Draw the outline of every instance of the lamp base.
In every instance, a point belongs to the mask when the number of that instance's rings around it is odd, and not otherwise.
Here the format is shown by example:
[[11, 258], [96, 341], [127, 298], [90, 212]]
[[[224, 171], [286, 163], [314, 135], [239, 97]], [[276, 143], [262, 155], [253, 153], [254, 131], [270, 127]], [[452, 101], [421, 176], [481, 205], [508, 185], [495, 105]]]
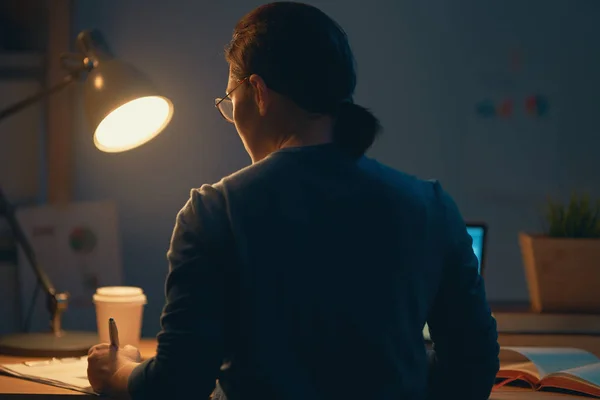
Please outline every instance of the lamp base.
[[99, 343], [98, 334], [95, 332], [74, 332], [66, 331], [59, 338], [50, 332], [44, 333], [30, 333], [16, 334], [0, 337], [0, 354], [23, 357], [54, 357], [58, 358], [69, 357], [78, 357], [87, 355], [90, 348]]

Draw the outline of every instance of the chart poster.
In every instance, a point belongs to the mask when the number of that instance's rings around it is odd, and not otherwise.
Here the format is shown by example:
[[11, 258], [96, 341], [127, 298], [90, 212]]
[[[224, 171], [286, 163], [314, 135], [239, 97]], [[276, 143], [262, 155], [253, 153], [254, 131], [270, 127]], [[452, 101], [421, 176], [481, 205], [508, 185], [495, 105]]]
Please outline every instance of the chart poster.
[[[98, 286], [122, 285], [122, 271], [117, 208], [114, 202], [108, 201], [74, 203], [64, 206], [45, 206], [22, 208], [17, 211], [17, 218], [34, 250], [38, 265], [43, 269], [58, 292], [68, 292], [70, 296], [69, 306], [62, 319], [64, 329], [72, 330], [96, 330], [95, 312], [92, 297]], [[30, 320], [30, 330], [39, 331], [47, 329], [49, 325], [49, 314], [46, 307], [46, 298], [44, 290], [40, 287], [30, 264], [20, 248], [19, 253], [19, 275], [22, 321]]]

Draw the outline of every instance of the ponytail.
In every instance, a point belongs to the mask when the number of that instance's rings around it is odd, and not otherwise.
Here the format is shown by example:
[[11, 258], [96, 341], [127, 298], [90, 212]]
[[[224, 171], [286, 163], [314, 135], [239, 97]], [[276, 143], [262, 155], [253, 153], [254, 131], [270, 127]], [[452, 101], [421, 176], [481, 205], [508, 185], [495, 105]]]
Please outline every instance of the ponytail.
[[369, 110], [350, 101], [345, 101], [339, 106], [333, 130], [333, 141], [346, 153], [355, 158], [361, 158], [371, 146], [381, 130], [381, 126], [379, 121]]

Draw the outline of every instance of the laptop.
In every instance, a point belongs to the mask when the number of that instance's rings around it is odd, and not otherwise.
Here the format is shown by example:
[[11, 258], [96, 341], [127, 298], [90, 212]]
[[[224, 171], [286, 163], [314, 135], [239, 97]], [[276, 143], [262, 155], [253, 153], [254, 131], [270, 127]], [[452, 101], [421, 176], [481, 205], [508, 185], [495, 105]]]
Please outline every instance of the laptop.
[[[479, 264], [478, 268], [480, 275], [484, 275], [485, 259], [486, 242], [487, 230], [487, 225], [484, 223], [479, 223], [471, 222], [466, 224], [467, 230], [473, 241], [472, 246], [474, 252], [478, 260]], [[423, 330], [423, 335], [425, 340], [429, 342], [431, 341], [429, 330], [427, 324], [426, 324]]]
[[486, 243], [487, 229], [487, 225], [484, 223], [467, 223], [467, 231], [472, 238], [473, 242], [472, 247], [474, 252], [478, 259], [479, 263], [479, 271], [480, 275], [484, 276], [485, 256]]

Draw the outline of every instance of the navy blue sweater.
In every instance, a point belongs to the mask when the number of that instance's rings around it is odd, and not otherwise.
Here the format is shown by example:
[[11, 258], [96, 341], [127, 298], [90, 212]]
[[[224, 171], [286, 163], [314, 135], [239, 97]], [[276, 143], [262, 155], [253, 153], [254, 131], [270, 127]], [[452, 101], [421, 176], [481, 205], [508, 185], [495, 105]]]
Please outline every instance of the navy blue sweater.
[[[371, 159], [351, 160], [331, 145], [283, 149], [213, 185], [206, 185], [191, 191], [191, 197], [178, 215], [168, 255], [170, 269], [166, 284], [166, 298], [156, 356], [135, 369], [128, 383], [132, 399], [208, 399], [218, 379], [229, 400], [414, 399], [434, 399], [460, 386], [462, 399], [487, 399], [499, 366], [496, 325], [486, 300], [484, 285], [464, 222], [453, 200], [436, 181], [423, 181], [387, 167]], [[429, 360], [421, 331], [427, 321], [435, 347], [435, 356]]]

